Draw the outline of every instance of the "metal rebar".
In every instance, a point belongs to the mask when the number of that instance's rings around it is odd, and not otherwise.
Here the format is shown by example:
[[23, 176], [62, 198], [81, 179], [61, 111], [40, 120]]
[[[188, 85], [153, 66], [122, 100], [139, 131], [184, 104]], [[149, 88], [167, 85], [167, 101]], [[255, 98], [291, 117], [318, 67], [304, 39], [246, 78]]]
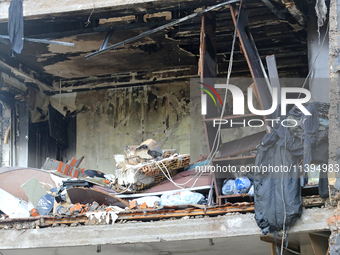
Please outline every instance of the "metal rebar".
[[[63, 42], [59, 41], [55, 41], [44, 39], [25, 38], [23, 38], [23, 40], [32, 42], [48, 44], [54, 44], [58, 45], [74, 47], [74, 43]], [[0, 38], [4, 39], [8, 39], [8, 40], [10, 39], [9, 36], [4, 35], [0, 35]]]

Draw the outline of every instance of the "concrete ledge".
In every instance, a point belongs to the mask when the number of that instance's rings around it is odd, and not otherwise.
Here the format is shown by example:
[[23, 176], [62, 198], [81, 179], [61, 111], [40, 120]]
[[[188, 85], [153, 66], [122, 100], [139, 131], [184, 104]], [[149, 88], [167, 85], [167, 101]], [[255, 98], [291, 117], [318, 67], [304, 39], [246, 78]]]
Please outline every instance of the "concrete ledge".
[[[0, 249], [46, 248], [96, 245], [138, 243], [146, 243], [166, 241], [191, 240], [214, 238], [245, 236], [260, 235], [261, 233], [254, 219], [254, 214], [229, 214], [212, 218], [190, 219], [184, 219], [152, 222], [132, 223], [109, 225], [85, 226], [61, 228], [46, 228], [30, 230], [0, 230]], [[327, 220], [333, 213], [332, 209], [318, 209], [304, 209], [302, 218], [291, 228], [290, 233], [298, 233], [312, 231], [322, 231], [328, 229]]]
[[[24, 18], [29, 18], [30, 16], [49, 15], [58, 13], [62, 13], [80, 11], [89, 10], [91, 12], [93, 8], [93, 1], [81, 0], [65, 0], [61, 1], [55, 0], [24, 0], [23, 3]], [[103, 8], [114, 7], [127, 6], [125, 5], [144, 3], [159, 1], [160, 0], [118, 0], [114, 1], [100, 0], [95, 0], [95, 10], [99, 10]], [[0, 21], [7, 20], [8, 18], [8, 10], [10, 3], [10, 1], [6, 2], [0, 2]]]
[[[48, 18], [64, 16], [70, 13], [77, 15], [89, 15], [93, 9], [93, 1], [83, 0], [65, 0], [61, 1], [55, 0], [25, 0], [23, 3], [23, 11], [25, 20], [32, 19]], [[95, 7], [94, 16], [103, 11], [121, 11], [123, 15], [125, 13], [145, 13], [150, 11], [157, 12], [161, 9], [170, 7], [174, 8], [180, 3], [182, 5], [195, 3], [200, 5], [200, 1], [194, 0], [185, 0], [183, 1], [175, 0], [114, 0], [110, 1], [104, 0], [95, 0]], [[10, 5], [10, 0], [6, 1], [0, 0], [0, 22], [6, 22], [8, 19], [8, 9]], [[216, 4], [225, 0], [206, 0], [206, 4]]]

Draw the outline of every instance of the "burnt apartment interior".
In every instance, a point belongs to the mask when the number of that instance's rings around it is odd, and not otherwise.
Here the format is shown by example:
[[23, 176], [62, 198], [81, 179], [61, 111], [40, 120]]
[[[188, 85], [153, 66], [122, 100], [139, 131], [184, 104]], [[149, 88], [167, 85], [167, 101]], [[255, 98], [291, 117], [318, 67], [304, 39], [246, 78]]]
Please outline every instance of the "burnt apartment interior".
[[[154, 139], [162, 149], [176, 149], [179, 154], [185, 155], [187, 165], [207, 159], [208, 154], [213, 154], [212, 165], [255, 165], [256, 150], [264, 137], [272, 129], [246, 127], [222, 128], [219, 149], [213, 148], [217, 128], [212, 126], [212, 119], [220, 116], [223, 107], [215, 107], [213, 101], [208, 97], [208, 113], [203, 117], [200, 112], [200, 99], [203, 93], [199, 90], [192, 91], [191, 78], [214, 85], [210, 78], [226, 79], [232, 63], [231, 76], [245, 93], [248, 87], [252, 87], [257, 109], [270, 109], [271, 99], [267, 81], [273, 86], [282, 87], [289, 86], [309, 89], [315, 101], [329, 103], [329, 87], [319, 85], [316, 79], [329, 77], [328, 49], [328, 1], [306, 0], [229, 0], [175, 1], [171, 0], [134, 4], [122, 7], [99, 8], [94, 5], [93, 9], [24, 17], [24, 46], [20, 54], [13, 52], [8, 37], [8, 22], [0, 22], [0, 136], [1, 164], [31, 171], [42, 168], [45, 163], [52, 163], [65, 166], [75, 160], [78, 169], [80, 162], [85, 169], [94, 169], [114, 175], [120, 170], [114, 157], [128, 147], [140, 144], [148, 139]], [[208, 175], [209, 179], [201, 178], [195, 188], [207, 198], [206, 206], [195, 208], [202, 215], [208, 214], [215, 216], [233, 212], [243, 214], [255, 212], [255, 217], [271, 206], [256, 207], [261, 201], [254, 203], [254, 194], [222, 195], [225, 176]], [[299, 205], [296, 221], [301, 215], [302, 208], [324, 207], [328, 196], [328, 181], [327, 177], [327, 194], [323, 197], [317, 185], [301, 188], [299, 175], [299, 180], [293, 178], [297, 188], [288, 192], [297, 194]], [[145, 221], [159, 219], [158, 212], [144, 213], [124, 200], [122, 208], [129, 207], [130, 211], [121, 214], [120, 223], [125, 219], [132, 220], [135, 215]], [[156, 181], [147, 188], [139, 188], [120, 196], [129, 200], [136, 194], [147, 196], [151, 186], [157, 190]], [[232, 97], [228, 95], [223, 119], [238, 118], [232, 115]], [[176, 217], [176, 211], [158, 211], [165, 218]], [[289, 245], [300, 245], [298, 238], [299, 233], [292, 234]], [[329, 231], [322, 231], [322, 236], [328, 248]], [[273, 245], [277, 242], [271, 236], [260, 239]], [[255, 116], [247, 111], [243, 118], [251, 120]], [[324, 144], [328, 161], [328, 140]], [[327, 222], [326, 217], [315, 221]], [[192, 115], [191, 106], [197, 111]], [[261, 116], [265, 122], [267, 116]], [[294, 247], [300, 252], [301, 247]]]
[[[180, 82], [184, 82], [189, 88], [189, 78], [226, 77], [228, 69], [235, 26], [234, 22], [241, 4], [243, 33], [237, 35], [234, 53], [231, 77], [261, 78], [263, 74], [256, 53], [261, 57], [264, 69], [268, 73], [266, 57], [274, 54], [278, 78], [305, 78], [308, 74], [312, 57], [316, 55], [325, 32], [325, 26], [321, 28], [318, 35], [318, 18], [315, 12], [315, 1], [287, 1], [269, 0], [255, 1], [249, 0], [235, 3], [232, 8], [226, 4], [206, 13], [202, 23], [202, 15], [198, 15], [179, 23], [97, 55], [87, 58], [88, 55], [176, 20], [198, 12], [224, 1], [193, 1], [154, 3], [147, 3], [122, 9], [116, 8], [93, 9], [91, 13], [84, 11], [70, 13], [54, 14], [37, 17], [31, 16], [24, 19], [24, 38], [29, 39], [44, 39], [57, 41], [61, 44], [49, 44], [25, 40], [21, 54], [13, 54], [8, 40], [4, 38], [0, 39], [1, 96], [3, 121], [1, 130], [2, 136], [9, 143], [1, 145], [7, 150], [8, 165], [17, 166], [23, 165], [40, 168], [47, 156], [64, 162], [76, 154], [77, 127], [77, 116], [83, 109], [70, 108], [61, 104], [58, 98], [67, 98], [67, 94], [82, 93], [90, 93], [102, 90], [153, 85], [159, 87], [166, 83], [174, 87]], [[261, 135], [254, 134], [256, 139], [251, 140], [247, 138], [234, 142], [222, 157], [234, 156], [244, 151], [243, 147], [230, 151], [235, 146], [249, 140], [246, 151], [254, 149], [263, 136], [263, 129]], [[216, 54], [216, 61], [212, 58], [200, 66], [200, 54]], [[242, 47], [240, 36], [255, 43], [251, 48]], [[7, 23], [0, 23], [1, 35], [8, 35]], [[203, 29], [211, 41], [200, 40]], [[53, 105], [42, 103], [46, 98], [53, 98]], [[74, 43], [74, 48], [63, 44], [63, 42]], [[244, 163], [242, 158], [237, 162], [231, 162], [237, 164]], [[202, 138], [202, 146], [209, 146]], [[147, 103], [153, 103], [150, 96]], [[245, 158], [253, 161], [254, 157]]]

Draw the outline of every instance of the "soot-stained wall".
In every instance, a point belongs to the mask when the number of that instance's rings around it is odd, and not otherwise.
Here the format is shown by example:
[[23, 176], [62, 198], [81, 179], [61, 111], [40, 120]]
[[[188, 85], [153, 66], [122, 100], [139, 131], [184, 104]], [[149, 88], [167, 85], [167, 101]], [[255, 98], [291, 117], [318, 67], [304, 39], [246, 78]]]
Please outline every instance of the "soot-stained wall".
[[[77, 116], [77, 157], [86, 156], [81, 166], [90, 169], [97, 169], [107, 173], [114, 173], [115, 167], [114, 154], [122, 154], [126, 145], [138, 145], [145, 140], [151, 138], [157, 141], [162, 149], [177, 149], [180, 154], [190, 153], [190, 88], [188, 82], [176, 82], [153, 86], [145, 86], [94, 91], [78, 93], [76, 97], [76, 107], [79, 112]], [[203, 136], [195, 140], [193, 146], [197, 147], [197, 155], [192, 155], [192, 159], [200, 155], [206, 153], [206, 144], [205, 137]], [[202, 119], [198, 111], [197, 116], [191, 116]], [[202, 135], [204, 133], [202, 125]]]

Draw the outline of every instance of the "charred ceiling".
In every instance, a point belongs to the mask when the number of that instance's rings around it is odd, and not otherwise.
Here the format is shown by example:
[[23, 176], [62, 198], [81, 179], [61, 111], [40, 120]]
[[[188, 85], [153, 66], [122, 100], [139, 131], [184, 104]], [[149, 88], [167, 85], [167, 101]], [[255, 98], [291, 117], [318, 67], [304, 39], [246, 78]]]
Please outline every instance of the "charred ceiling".
[[[56, 91], [69, 92], [120, 86], [129, 86], [154, 83], [197, 76], [197, 67], [199, 52], [201, 17], [197, 17], [138, 40], [87, 60], [84, 56], [99, 50], [109, 31], [113, 32], [108, 45], [120, 42], [148, 30], [201, 10], [202, 6], [209, 6], [224, 1], [184, 1], [180, 3], [173, 1], [162, 2], [158, 1], [141, 6], [132, 4], [129, 8], [107, 8], [94, 11], [90, 18], [90, 23], [86, 23], [90, 13], [83, 11], [75, 13], [60, 13], [49, 16], [31, 17], [25, 20], [25, 37], [51, 39], [74, 43], [74, 47], [25, 42], [22, 54], [10, 59], [10, 46], [1, 39], [0, 60], [14, 69], [0, 70], [11, 77], [17, 71], [23, 73], [21, 82], [27, 86], [36, 87], [50, 93]], [[282, 0], [251, 0], [243, 2], [243, 8], [248, 11], [249, 21], [249, 29], [253, 36], [260, 55], [263, 59], [268, 55], [275, 54], [279, 73], [283, 77], [304, 77], [307, 73], [308, 67], [306, 37], [306, 22], [308, 15], [306, 2]], [[227, 70], [234, 27], [228, 6], [215, 10], [217, 31], [216, 35], [218, 63], [218, 74], [224, 76]], [[238, 46], [234, 57], [233, 76], [250, 76], [246, 61]], [[7, 23], [3, 21], [0, 25], [0, 34], [7, 35]], [[2, 86], [6, 85], [2, 79]]]

